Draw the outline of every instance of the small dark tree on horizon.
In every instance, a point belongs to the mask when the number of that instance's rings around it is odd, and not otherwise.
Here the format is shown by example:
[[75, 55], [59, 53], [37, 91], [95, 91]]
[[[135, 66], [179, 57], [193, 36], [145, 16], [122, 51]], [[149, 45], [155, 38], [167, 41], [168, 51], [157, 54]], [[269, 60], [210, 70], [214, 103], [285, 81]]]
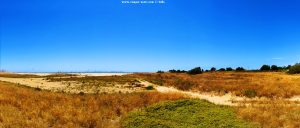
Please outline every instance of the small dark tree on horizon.
[[260, 71], [270, 71], [271, 67], [268, 65], [263, 65], [260, 69]]
[[209, 70], [213, 72], [217, 70], [215, 69], [217, 68], [213, 67]]
[[194, 68], [188, 71], [187, 73], [192, 75], [201, 74], [203, 70], [202, 71], [201, 67], [197, 67], [195, 68]]
[[188, 71], [182, 70], [177, 70], [173, 69], [168, 71], [171, 73], [186, 73]]
[[279, 69], [280, 68], [276, 65], [272, 65], [271, 68], [272, 71], [278, 71]]
[[160, 70], [158, 71], [156, 72], [158, 73], [163, 73], [165, 72]]
[[227, 66], [226, 71], [232, 71], [234, 70], [230, 67], [228, 67]]
[[217, 71], [226, 71], [226, 69], [225, 68], [221, 68]]
[[244, 71], [246, 70], [242, 67], [238, 67], [237, 66], [236, 71]]
[[288, 73], [291, 74], [300, 74], [300, 63], [296, 63], [296, 64], [290, 67]]

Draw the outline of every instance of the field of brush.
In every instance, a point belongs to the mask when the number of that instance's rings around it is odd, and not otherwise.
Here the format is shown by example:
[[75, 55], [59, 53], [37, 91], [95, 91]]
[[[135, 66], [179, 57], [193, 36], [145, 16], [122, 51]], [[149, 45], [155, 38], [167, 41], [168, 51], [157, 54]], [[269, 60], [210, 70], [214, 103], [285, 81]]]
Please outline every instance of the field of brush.
[[[31, 127], [35, 128], [48, 127], [97, 127], [101, 128], [118, 127], [134, 128], [137, 127], [262, 127], [267, 128], [276, 127], [282, 127], [295, 128], [300, 127], [300, 101], [296, 99], [300, 97], [300, 75], [290, 75], [279, 72], [209, 72], [196, 75], [191, 75], [183, 73], [147, 73], [131, 74], [119, 76], [81, 76], [65, 74], [56, 74], [45, 76], [10, 74], [0, 74], [0, 127]], [[189, 96], [184, 93], [174, 92], [158, 92], [157, 87], [175, 88], [181, 92], [198, 93], [205, 93], [213, 95], [224, 95], [229, 94], [247, 99], [256, 99], [241, 102], [236, 106], [217, 105], [201, 99]]]
[[132, 75], [146, 80], [152, 83], [159, 85], [168, 86], [172, 86], [182, 90], [191, 90], [203, 92], [211, 92], [218, 93], [222, 94], [230, 92], [236, 95], [241, 96], [255, 97], [256, 96], [263, 97], [261, 96], [273, 98], [278, 97], [291, 97], [295, 96], [300, 95], [300, 75], [289, 75], [285, 73], [281, 72], [208, 72], [203, 74], [193, 75], [189, 75], [185, 73], [169, 73], [135, 74]]

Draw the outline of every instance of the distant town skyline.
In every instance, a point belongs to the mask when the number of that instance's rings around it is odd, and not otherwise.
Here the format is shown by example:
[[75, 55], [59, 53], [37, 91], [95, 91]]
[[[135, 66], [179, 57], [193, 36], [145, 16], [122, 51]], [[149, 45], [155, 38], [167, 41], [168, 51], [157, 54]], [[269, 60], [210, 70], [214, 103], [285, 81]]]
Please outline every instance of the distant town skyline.
[[1, 1], [0, 8], [1, 19], [0, 29], [1, 57], [0, 65], [3, 70], [18, 72], [60, 72], [103, 71], [150, 72], [161, 70], [179, 69], [186, 70], [199, 66], [205, 69], [215, 68], [237, 67], [241, 66], [247, 69], [256, 69], [265, 64], [283, 66], [300, 62], [300, 1], [292, 0], [281, 1], [277, 0], [200, 0], [189, 0], [185, 1], [171, 0], [164, 0], [165, 4], [123, 4], [121, 0], [88, 0], [84, 1], [76, 0], [47, 0], [39, 1], [31, 0], [25, 1], [17, 0]]

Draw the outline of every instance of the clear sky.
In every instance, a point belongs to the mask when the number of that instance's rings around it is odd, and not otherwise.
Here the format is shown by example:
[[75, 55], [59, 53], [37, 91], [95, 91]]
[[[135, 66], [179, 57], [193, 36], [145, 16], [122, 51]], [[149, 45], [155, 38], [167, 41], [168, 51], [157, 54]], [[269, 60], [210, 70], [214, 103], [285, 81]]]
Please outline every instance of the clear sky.
[[188, 69], [198, 66], [209, 68], [213, 66], [218, 68], [232, 66], [230, 67], [242, 66], [249, 69], [258, 68], [263, 64], [271, 64], [282, 65], [293, 64], [300, 61], [300, 0], [165, 0], [166, 4], [122, 4], [120, 0], [4, 0], [0, 1], [1, 29], [0, 37], [1, 45], [1, 68], [10, 71], [31, 71], [35, 72], [42, 71], [151, 71], [175, 69]]

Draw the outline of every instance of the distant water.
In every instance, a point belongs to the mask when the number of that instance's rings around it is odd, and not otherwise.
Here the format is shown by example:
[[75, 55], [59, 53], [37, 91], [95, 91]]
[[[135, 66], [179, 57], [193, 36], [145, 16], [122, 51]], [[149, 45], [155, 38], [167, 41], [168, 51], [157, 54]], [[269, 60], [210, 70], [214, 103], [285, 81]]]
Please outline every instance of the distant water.
[[[102, 72], [104, 73], [90, 73], [86, 72], [88, 73], [83, 72], [77, 73], [65, 73], [61, 72], [64, 74], [73, 74], [77, 75], [90, 76], [110, 76], [117, 75], [121, 75], [132, 74], [130, 73], [123, 73], [125, 72], [117, 73], [110, 73], [104, 72], [106, 73]], [[56, 73], [51, 73], [37, 72], [31, 73], [33, 72], [25, 72], [27, 73], [23, 72], [20, 72], [16, 74], [29, 74], [43, 76], [54, 74], [58, 74]]]

